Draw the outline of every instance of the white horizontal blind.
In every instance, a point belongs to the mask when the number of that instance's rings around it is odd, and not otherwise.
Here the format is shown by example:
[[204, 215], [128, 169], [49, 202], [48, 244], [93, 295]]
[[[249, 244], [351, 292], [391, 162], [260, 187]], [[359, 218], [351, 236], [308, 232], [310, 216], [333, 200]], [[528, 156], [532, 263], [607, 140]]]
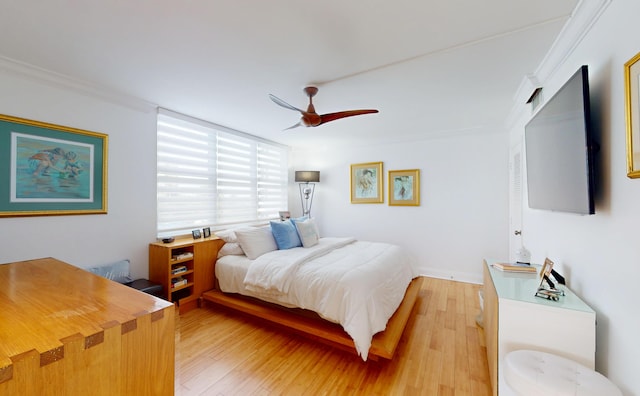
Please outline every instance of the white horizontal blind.
[[157, 134], [157, 232], [159, 237], [189, 233], [193, 230], [205, 227], [224, 228], [232, 225], [256, 223], [278, 218], [278, 211], [287, 209], [288, 155], [286, 147], [199, 120], [193, 119], [161, 109], [158, 115]]

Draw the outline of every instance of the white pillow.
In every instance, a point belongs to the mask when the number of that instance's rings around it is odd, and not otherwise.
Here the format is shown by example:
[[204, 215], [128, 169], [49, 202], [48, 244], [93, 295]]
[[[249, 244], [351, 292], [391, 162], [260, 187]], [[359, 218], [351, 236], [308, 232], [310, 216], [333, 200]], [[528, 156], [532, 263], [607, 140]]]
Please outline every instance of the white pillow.
[[215, 235], [227, 243], [236, 243], [238, 242], [237, 237], [234, 230], [232, 229], [226, 229], [228, 230], [223, 230], [215, 232]]
[[238, 243], [225, 243], [219, 251], [218, 254], [218, 258], [229, 255], [242, 255], [246, 254], [244, 252]]
[[313, 246], [317, 244], [319, 240], [319, 233], [315, 221], [312, 219], [308, 219], [304, 221], [296, 221], [295, 224], [298, 234], [302, 243], [303, 247], [307, 248]]
[[234, 230], [240, 246], [248, 258], [253, 260], [265, 253], [277, 250], [276, 242], [269, 226], [264, 227], [251, 227]]

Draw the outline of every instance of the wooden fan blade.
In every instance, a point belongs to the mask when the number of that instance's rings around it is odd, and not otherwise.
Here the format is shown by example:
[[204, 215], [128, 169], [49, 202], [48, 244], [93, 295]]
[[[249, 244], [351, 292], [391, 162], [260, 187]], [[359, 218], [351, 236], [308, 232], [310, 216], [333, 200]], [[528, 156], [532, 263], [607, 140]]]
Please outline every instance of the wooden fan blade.
[[270, 99], [275, 103], [285, 108], [292, 110], [297, 111], [303, 114], [306, 112], [302, 110], [291, 105], [275, 96], [271, 94], [269, 94]]
[[321, 118], [319, 125], [332, 121], [337, 120], [343, 118], [365, 114], [378, 113], [378, 110], [372, 109], [366, 109], [364, 110], [356, 110], [344, 111], [333, 113], [324, 114], [320, 116]]

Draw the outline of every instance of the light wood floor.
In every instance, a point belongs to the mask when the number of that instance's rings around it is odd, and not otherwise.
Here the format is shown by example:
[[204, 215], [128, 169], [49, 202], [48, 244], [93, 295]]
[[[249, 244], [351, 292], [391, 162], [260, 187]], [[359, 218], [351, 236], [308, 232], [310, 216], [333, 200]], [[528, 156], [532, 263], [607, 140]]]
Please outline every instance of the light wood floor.
[[477, 291], [481, 286], [451, 281], [426, 278], [410, 319], [393, 361], [363, 362], [358, 356], [322, 345], [298, 335], [284, 332], [281, 328], [234, 312], [216, 308], [197, 309], [184, 314], [177, 320], [176, 395], [462, 395], [491, 395], [483, 331], [474, 322], [479, 310]]

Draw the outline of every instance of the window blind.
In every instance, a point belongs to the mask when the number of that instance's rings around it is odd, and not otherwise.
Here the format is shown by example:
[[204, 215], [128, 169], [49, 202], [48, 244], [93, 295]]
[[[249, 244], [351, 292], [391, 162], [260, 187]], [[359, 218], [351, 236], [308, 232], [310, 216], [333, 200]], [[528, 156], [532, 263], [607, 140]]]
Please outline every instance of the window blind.
[[287, 147], [266, 140], [159, 108], [157, 120], [157, 231], [158, 237], [187, 234], [193, 230], [208, 227], [219, 229], [242, 224], [253, 224], [279, 218], [278, 211], [287, 210], [288, 152]]

